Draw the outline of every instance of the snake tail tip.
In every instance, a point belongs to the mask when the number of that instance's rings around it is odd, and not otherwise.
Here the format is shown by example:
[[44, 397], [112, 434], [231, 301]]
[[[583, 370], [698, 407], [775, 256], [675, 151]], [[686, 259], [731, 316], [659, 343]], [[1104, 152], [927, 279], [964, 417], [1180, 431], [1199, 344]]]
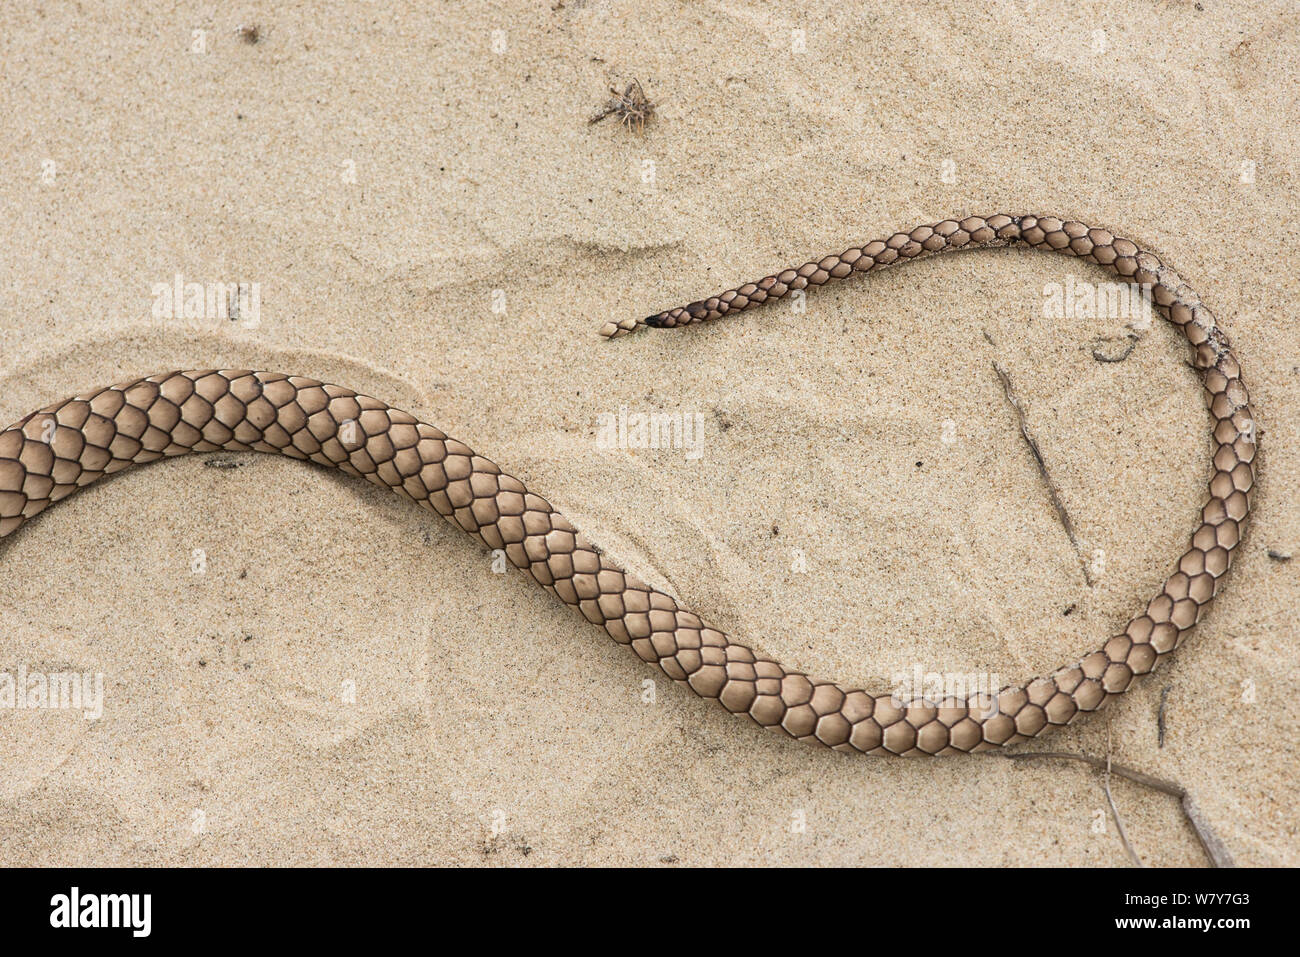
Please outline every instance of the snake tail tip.
[[624, 320], [619, 322], [607, 321], [598, 329], [598, 335], [606, 339], [612, 339], [636, 332], [643, 325], [641, 320], [634, 321]]

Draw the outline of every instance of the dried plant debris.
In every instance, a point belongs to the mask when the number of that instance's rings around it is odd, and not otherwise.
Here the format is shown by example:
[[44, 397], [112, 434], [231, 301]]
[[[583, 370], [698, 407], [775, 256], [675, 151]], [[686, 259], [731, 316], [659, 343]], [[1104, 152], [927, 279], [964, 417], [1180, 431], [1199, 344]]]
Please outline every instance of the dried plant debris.
[[1167, 684], [1161, 691], [1158, 711], [1157, 714], [1158, 748], [1164, 748], [1167, 728], [1166, 719], [1167, 700], [1172, 686]]
[[[1178, 783], [1151, 775], [1111, 762], [1109, 753], [1105, 759], [1083, 754], [1060, 752], [1024, 752], [1018, 753], [994, 752], [1000, 757], [1018, 762], [1048, 759], [1076, 761], [1093, 766], [1111, 776], [1124, 778], [1143, 786], [1178, 798], [1185, 817], [1194, 832], [1213, 867], [1234, 867], [1233, 857], [1226, 846], [1213, 830], [1208, 820], [1195, 803], [1190, 793]], [[1127, 852], [1133, 857], [1132, 849], [1124, 837]]]
[[1082, 570], [1086, 582], [1090, 587], [1096, 583], [1096, 577], [1088, 558], [1089, 550], [1079, 536], [1062, 500], [1059, 488], [1050, 474], [1038, 443], [1029, 426], [1023, 404], [1013, 389], [1009, 374], [1005, 367], [995, 360], [992, 365], [1002, 385], [1006, 398], [1016, 415], [1021, 433], [1031, 452], [1060, 522], [1069, 539], [1082, 561]]
[[1108, 747], [1105, 769], [1103, 776], [1103, 791], [1108, 803], [1122, 845], [1133, 865], [1140, 868], [1146, 866], [1134, 849], [1129, 841], [1124, 823], [1113, 797], [1110, 785], [1111, 781], [1112, 764]]
[[1132, 354], [1140, 338], [1136, 332], [1129, 331], [1123, 337], [1111, 338], [1099, 337], [1093, 341], [1091, 351], [1093, 357], [1096, 361], [1106, 363], [1115, 363], [1124, 361]]
[[620, 124], [639, 133], [643, 130], [645, 123], [654, 113], [656, 104], [647, 97], [639, 80], [633, 78], [621, 93], [616, 87], [609, 88], [614, 97], [609, 100], [602, 110], [589, 120], [590, 125], [612, 116], [618, 117]]

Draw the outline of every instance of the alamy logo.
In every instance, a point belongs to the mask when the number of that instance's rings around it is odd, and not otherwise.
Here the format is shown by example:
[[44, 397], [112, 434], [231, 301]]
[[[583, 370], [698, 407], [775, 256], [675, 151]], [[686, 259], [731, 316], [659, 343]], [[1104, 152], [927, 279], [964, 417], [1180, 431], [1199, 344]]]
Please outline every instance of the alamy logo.
[[[891, 702], [898, 708], [904, 708], [911, 704], [922, 704], [936, 708], [949, 699], [965, 703], [976, 716], [987, 720], [998, 714], [997, 695], [1003, 684], [997, 674], [979, 672], [965, 673], [927, 672], [919, 663], [913, 665], [911, 672], [896, 673], [892, 678]], [[983, 707], [978, 707], [977, 702], [983, 703]]]
[[181, 274], [177, 272], [172, 282], [153, 283], [150, 294], [154, 297], [152, 312], [153, 318], [166, 319], [220, 320], [236, 322], [246, 328], [257, 328], [260, 323], [261, 283], [225, 282], [186, 282]]
[[81, 710], [86, 720], [97, 720], [102, 717], [103, 695], [103, 673], [51, 672], [29, 671], [25, 665], [20, 665], [16, 673], [0, 672], [0, 708], [17, 709]]
[[1073, 276], [1067, 274], [1065, 283], [1046, 283], [1043, 288], [1043, 317], [1056, 319], [1067, 318], [1083, 319], [1102, 318], [1130, 320], [1137, 326], [1149, 326], [1153, 315], [1151, 294], [1152, 284], [1138, 284], [1076, 281]]
[[617, 413], [604, 412], [597, 415], [596, 447], [603, 449], [683, 449], [688, 460], [698, 460], [703, 453], [704, 414], [699, 412], [629, 412], [627, 406], [620, 406]]
[[50, 926], [56, 928], [130, 928], [134, 937], [149, 937], [151, 930], [151, 894], [82, 894], [77, 886], [73, 886], [69, 894], [56, 894], [51, 899]]

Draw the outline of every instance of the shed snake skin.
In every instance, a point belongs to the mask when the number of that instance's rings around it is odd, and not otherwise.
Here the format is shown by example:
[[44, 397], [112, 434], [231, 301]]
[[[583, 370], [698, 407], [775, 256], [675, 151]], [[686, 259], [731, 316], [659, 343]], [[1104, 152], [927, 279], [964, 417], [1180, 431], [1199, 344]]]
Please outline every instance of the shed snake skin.
[[645, 319], [606, 324], [601, 334], [613, 337], [644, 326], [670, 328], [723, 317], [834, 279], [950, 250], [1018, 244], [1062, 252], [1102, 265], [1130, 283], [1145, 284], [1157, 308], [1191, 343], [1213, 422], [1212, 478], [1189, 547], [1154, 596], [1124, 629], [1074, 663], [1022, 685], [960, 699], [902, 701], [807, 677], [727, 636], [602, 553], [545, 499], [455, 438], [379, 400], [308, 378], [254, 371], [181, 371], [155, 375], [83, 394], [33, 413], [0, 433], [0, 537], [7, 536], [45, 508], [100, 478], [137, 464], [186, 453], [229, 450], [273, 452], [340, 469], [394, 491], [439, 514], [489, 548], [502, 550], [512, 564], [648, 662], [723, 708], [795, 738], [841, 751], [897, 755], [976, 752], [1013, 744], [1097, 710], [1178, 647], [1212, 601], [1242, 537], [1254, 486], [1255, 426], [1237, 361], [1210, 311], [1175, 272], [1151, 253], [1106, 231], [1049, 217], [996, 215], [925, 225]]

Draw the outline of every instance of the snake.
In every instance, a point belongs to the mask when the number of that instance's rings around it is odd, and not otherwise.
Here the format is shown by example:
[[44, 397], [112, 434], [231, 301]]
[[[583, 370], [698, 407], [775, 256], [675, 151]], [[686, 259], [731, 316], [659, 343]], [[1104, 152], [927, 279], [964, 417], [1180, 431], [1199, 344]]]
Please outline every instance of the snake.
[[997, 214], [920, 226], [643, 319], [607, 321], [600, 331], [607, 339], [645, 329], [674, 329], [731, 315], [836, 280], [940, 253], [980, 247], [1028, 246], [1085, 259], [1138, 286], [1190, 343], [1213, 426], [1209, 489], [1187, 549], [1148, 603], [1100, 647], [1053, 672], [1019, 684], [962, 696], [879, 694], [808, 676], [737, 640], [610, 558], [543, 497], [467, 445], [407, 412], [346, 388], [295, 375], [245, 370], [175, 370], [90, 391], [34, 412], [0, 433], [0, 537], [6, 537], [44, 509], [102, 478], [132, 466], [188, 453], [230, 450], [275, 453], [335, 468], [396, 492], [444, 518], [491, 550], [503, 551], [509, 563], [673, 680], [736, 715], [800, 741], [842, 752], [907, 756], [976, 753], [1020, 743], [1105, 706], [1177, 648], [1203, 616], [1223, 581], [1247, 524], [1255, 481], [1256, 426], [1239, 365], [1213, 314], [1178, 274], [1151, 252], [1104, 229], [1046, 216]]

